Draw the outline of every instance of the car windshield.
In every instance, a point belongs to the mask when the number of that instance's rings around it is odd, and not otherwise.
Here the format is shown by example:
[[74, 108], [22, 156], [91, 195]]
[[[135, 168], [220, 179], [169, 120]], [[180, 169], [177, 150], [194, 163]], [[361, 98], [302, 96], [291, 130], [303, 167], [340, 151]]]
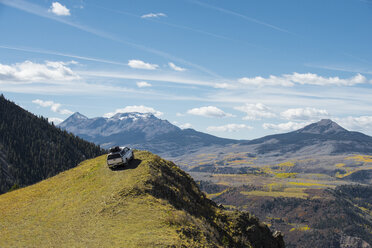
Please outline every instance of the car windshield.
[[108, 155], [108, 159], [112, 159], [121, 158], [120, 154], [118, 153], [116, 154], [112, 154]]

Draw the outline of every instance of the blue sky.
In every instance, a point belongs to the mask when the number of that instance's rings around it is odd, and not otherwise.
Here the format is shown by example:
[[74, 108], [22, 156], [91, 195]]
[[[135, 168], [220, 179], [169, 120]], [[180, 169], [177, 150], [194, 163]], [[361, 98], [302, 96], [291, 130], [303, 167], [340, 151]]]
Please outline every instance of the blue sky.
[[291, 131], [323, 118], [330, 118], [347, 128], [372, 135], [372, 31], [372, 0], [289, 1], [245, 0], [142, 0], [130, 1], [66, 0], [60, 1], [38, 0], [0, 0], [0, 92], [30, 112], [47, 117], [57, 123], [65, 119], [73, 112], [79, 112], [89, 117], [110, 116], [114, 113], [130, 111], [151, 112], [183, 128], [189, 127], [218, 136], [240, 139], [251, 139], [274, 133]]

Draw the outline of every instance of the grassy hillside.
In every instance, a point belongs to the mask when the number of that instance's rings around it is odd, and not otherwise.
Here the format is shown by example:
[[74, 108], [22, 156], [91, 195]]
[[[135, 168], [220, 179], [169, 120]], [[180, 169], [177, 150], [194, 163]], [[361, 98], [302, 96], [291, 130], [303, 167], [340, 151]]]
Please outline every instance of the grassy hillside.
[[275, 239], [268, 227], [258, 222], [258, 220], [247, 213], [229, 212], [217, 207], [215, 203], [207, 199], [190, 177], [172, 163], [164, 160], [148, 152], [135, 152], [136, 159], [126, 169], [113, 171], [107, 168], [104, 156], [85, 161], [77, 167], [34, 185], [8, 193], [0, 195], [0, 247], [117, 247], [229, 247], [284, 247], [281, 235], [275, 234]]

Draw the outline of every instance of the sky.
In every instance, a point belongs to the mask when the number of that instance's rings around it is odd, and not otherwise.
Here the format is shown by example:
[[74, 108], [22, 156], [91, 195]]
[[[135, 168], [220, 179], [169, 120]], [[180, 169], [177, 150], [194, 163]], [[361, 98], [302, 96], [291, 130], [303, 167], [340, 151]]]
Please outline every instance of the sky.
[[372, 135], [372, 0], [218, 0], [107, 0], [103, 1], [95, 0], [0, 0], [0, 93], [32, 113], [46, 117], [57, 124], [76, 112], [92, 117], [108, 117], [121, 112], [149, 112], [182, 128], [190, 128], [221, 137], [240, 139], [255, 139], [270, 134], [288, 132], [325, 118], [334, 120], [347, 129]]

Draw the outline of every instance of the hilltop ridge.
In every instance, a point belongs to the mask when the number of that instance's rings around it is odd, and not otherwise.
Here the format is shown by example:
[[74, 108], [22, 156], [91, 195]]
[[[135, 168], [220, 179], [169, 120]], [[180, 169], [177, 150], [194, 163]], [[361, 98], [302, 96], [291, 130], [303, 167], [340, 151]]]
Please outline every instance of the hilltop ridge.
[[85, 161], [77, 167], [34, 185], [8, 193], [0, 196], [0, 246], [20, 246], [29, 245], [41, 247], [55, 246], [62, 243], [66, 246], [115, 247], [274, 247], [285, 247], [282, 237], [279, 233], [272, 234], [268, 227], [246, 212], [228, 212], [219, 207], [201, 192], [192, 178], [173, 163], [145, 151], [135, 151], [136, 159], [127, 167], [122, 170], [111, 171], [106, 167], [105, 156]]

